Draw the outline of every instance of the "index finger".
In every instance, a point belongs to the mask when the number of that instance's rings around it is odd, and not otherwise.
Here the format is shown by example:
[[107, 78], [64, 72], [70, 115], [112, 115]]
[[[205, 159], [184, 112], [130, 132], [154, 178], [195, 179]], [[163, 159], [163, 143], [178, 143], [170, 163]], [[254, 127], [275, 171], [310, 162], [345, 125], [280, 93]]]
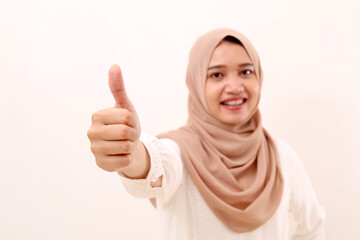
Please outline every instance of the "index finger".
[[117, 108], [111, 108], [107, 109], [101, 110], [100, 111], [93, 115], [93, 121], [100, 122], [106, 125], [115, 124], [125, 124], [131, 127], [136, 127], [136, 122], [135, 117], [134, 117], [132, 112], [128, 111], [127, 109]]

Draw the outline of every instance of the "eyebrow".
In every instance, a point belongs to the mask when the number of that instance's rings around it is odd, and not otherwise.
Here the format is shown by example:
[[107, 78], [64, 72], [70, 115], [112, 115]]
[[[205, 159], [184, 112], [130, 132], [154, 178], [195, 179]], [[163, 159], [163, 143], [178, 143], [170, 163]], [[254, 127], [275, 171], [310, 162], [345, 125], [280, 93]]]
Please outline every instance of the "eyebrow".
[[[217, 68], [224, 68], [227, 66], [223, 65], [215, 65], [210, 67], [206, 70], [209, 70]], [[245, 63], [237, 65], [240, 67], [245, 67], [249, 66], [253, 67], [253, 64], [251, 63]]]

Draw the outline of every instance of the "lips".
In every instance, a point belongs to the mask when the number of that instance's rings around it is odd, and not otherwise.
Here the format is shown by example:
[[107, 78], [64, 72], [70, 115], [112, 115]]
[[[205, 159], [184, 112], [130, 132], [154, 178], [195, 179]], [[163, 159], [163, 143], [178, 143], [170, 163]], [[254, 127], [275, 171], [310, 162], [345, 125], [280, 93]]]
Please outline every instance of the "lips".
[[226, 106], [239, 106], [245, 103], [248, 100], [245, 98], [229, 98], [231, 99], [226, 99], [220, 103], [223, 105]]

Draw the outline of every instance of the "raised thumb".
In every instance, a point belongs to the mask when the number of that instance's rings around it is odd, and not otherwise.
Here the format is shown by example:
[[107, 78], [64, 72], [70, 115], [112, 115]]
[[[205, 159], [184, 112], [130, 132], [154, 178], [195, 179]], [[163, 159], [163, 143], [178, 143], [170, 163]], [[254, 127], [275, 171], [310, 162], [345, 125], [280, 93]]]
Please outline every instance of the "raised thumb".
[[130, 111], [132, 111], [132, 105], [127, 96], [123, 79], [120, 67], [118, 65], [114, 64], [115, 65], [112, 65], [109, 71], [109, 77], [108, 75], [109, 81], [109, 87], [111, 91], [115, 101], [115, 107], [120, 108], [124, 108]]

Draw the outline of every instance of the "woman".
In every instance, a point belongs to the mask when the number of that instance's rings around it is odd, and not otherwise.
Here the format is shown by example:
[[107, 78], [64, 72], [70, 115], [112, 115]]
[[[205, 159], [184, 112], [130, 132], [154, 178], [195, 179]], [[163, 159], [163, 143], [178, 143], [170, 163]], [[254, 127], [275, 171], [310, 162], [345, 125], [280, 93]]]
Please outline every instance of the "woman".
[[201, 36], [195, 43], [190, 53], [186, 80], [189, 91], [188, 106], [189, 116], [187, 124], [178, 130], [162, 134], [157, 137], [142, 134], [140, 139], [140, 125], [134, 108], [126, 95], [120, 70], [117, 66], [111, 67], [109, 75], [109, 84], [116, 102], [115, 108], [102, 110], [93, 115], [93, 123], [88, 133], [97, 163], [102, 169], [119, 172], [127, 190], [135, 196], [152, 199], [159, 212], [162, 239], [324, 239], [323, 225], [325, 214], [318, 202], [301, 163], [297, 156], [287, 144], [270, 136], [262, 126], [258, 106], [262, 81], [262, 72], [258, 56], [251, 43], [242, 34], [230, 29], [218, 29]]

